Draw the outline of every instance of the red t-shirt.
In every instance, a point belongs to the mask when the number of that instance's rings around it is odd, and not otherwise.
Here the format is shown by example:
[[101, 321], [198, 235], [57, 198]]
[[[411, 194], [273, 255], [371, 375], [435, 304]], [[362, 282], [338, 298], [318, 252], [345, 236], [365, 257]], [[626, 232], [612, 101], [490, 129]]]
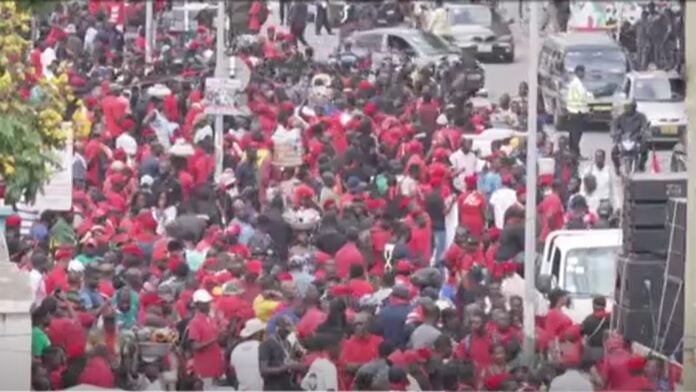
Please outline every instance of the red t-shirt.
[[354, 335], [343, 341], [341, 349], [341, 355], [339, 360], [341, 377], [344, 381], [344, 385], [349, 388], [352, 385], [353, 377], [345, 373], [343, 370], [344, 365], [351, 363], [364, 364], [378, 357], [379, 355], [379, 346], [383, 340], [382, 337], [376, 335], [368, 334], [367, 336], [363, 337], [356, 336]]
[[250, 302], [246, 302], [240, 297], [236, 295], [224, 295], [217, 298], [214, 303], [215, 309], [220, 312], [221, 316], [228, 320], [235, 318], [243, 322], [254, 317], [253, 309]]
[[128, 106], [128, 102], [118, 97], [109, 95], [103, 98], [101, 104], [106, 131], [106, 135], [112, 138], [118, 137], [123, 131], [120, 125], [125, 116]]
[[110, 364], [103, 358], [99, 356], [94, 356], [88, 360], [84, 369], [78, 378], [78, 383], [105, 388], [113, 388], [115, 384], [114, 376]]
[[[193, 370], [195, 374], [203, 378], [218, 377], [224, 373], [224, 366], [223, 353], [218, 343], [215, 342], [202, 349], [193, 351]], [[210, 317], [199, 312], [198, 311], [188, 325], [188, 335], [191, 340], [198, 343], [205, 342], [218, 336], [219, 332], [216, 324]]]
[[306, 311], [302, 317], [298, 322], [295, 327], [296, 332], [299, 338], [304, 338], [310, 336], [315, 331], [318, 326], [326, 320], [326, 314], [316, 307], [312, 307]]
[[548, 334], [554, 337], [558, 337], [565, 329], [573, 324], [572, 320], [564, 313], [559, 309], [550, 309], [546, 316], [545, 325], [545, 329]]
[[485, 332], [480, 335], [472, 333], [461, 340], [455, 351], [456, 356], [459, 358], [467, 358], [471, 360], [479, 370], [481, 370], [490, 363], [490, 353], [489, 351], [491, 343], [490, 338]]
[[485, 198], [481, 192], [477, 191], [470, 191], [462, 194], [458, 197], [459, 219], [460, 225], [465, 227], [469, 230], [471, 234], [478, 238], [481, 237], [484, 227]]
[[336, 252], [335, 259], [336, 273], [339, 278], [344, 279], [348, 276], [350, 265], [357, 264], [366, 265], [362, 254], [355, 244], [356, 243], [348, 242]]
[[85, 348], [86, 340], [84, 329], [78, 320], [65, 317], [51, 319], [49, 324], [45, 331], [52, 344], [63, 348], [68, 358], [73, 358], [82, 354]]
[[47, 274], [45, 280], [45, 284], [46, 292], [50, 294], [54, 292], [55, 289], [60, 288], [63, 292], [67, 292], [68, 290], [67, 272], [63, 268], [56, 266]]
[[372, 285], [364, 279], [358, 278], [354, 278], [356, 279], [352, 279], [348, 282], [348, 286], [350, 289], [353, 297], [360, 298], [366, 295], [372, 294], [375, 291]]
[[537, 209], [540, 216], [542, 217], [540, 239], [542, 242], [550, 232], [562, 229], [564, 225], [564, 213], [563, 204], [559, 196], [555, 193], [548, 193], [539, 204]]

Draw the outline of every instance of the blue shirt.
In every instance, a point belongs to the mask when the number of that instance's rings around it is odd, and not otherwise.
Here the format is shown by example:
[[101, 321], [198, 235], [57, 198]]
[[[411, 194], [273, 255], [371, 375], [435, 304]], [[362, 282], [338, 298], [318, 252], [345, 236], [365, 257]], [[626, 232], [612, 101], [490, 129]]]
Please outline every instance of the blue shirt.
[[390, 304], [386, 306], [380, 311], [375, 324], [376, 329], [375, 333], [382, 336], [385, 342], [388, 342], [398, 348], [403, 348], [407, 345], [409, 338], [406, 328], [406, 319], [412, 308], [411, 304], [406, 303], [402, 304]]
[[498, 173], [489, 171], [479, 177], [478, 185], [479, 189], [484, 195], [488, 200], [493, 193], [502, 186], [502, 182], [501, 177]]

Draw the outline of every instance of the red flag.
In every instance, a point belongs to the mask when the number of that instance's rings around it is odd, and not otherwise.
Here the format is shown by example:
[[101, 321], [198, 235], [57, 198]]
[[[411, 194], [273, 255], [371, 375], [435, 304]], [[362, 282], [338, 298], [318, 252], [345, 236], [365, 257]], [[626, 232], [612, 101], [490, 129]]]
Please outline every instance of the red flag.
[[660, 171], [660, 167], [658, 158], [655, 150], [653, 149], [651, 152], [651, 168], [653, 173], [659, 173]]

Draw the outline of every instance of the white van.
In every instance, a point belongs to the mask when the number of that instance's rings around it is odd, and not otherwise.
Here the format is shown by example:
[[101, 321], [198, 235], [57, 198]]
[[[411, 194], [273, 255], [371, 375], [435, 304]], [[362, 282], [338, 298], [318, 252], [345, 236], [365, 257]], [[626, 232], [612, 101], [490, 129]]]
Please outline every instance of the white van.
[[592, 297], [599, 295], [607, 298], [608, 310], [612, 308], [616, 283], [617, 258], [622, 244], [622, 233], [620, 229], [602, 229], [598, 230], [561, 230], [550, 233], [546, 240], [542, 257], [538, 266], [538, 275], [539, 287], [542, 292], [552, 288], [560, 288], [568, 292], [572, 299], [571, 305], [566, 311], [573, 321], [579, 323], [583, 321], [586, 316], [592, 313]]

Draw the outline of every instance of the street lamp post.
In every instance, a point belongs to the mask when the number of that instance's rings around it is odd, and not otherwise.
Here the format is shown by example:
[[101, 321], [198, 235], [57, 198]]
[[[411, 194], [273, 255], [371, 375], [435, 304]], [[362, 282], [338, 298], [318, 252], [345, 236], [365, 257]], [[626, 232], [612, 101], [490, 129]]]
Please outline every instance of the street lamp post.
[[527, 144], [525, 226], [524, 271], [525, 288], [524, 305], [524, 317], [523, 322], [524, 332], [523, 355], [526, 363], [531, 363], [534, 357], [535, 347], [535, 303], [536, 296], [535, 277], [536, 247], [537, 243], [536, 228], [537, 170], [537, 127], [538, 73], [537, 75], [539, 44], [539, 3], [532, 0], [529, 4], [530, 9], [529, 28], [530, 33], [529, 50], [530, 56], [529, 60], [528, 77], [529, 93], [527, 111]]

